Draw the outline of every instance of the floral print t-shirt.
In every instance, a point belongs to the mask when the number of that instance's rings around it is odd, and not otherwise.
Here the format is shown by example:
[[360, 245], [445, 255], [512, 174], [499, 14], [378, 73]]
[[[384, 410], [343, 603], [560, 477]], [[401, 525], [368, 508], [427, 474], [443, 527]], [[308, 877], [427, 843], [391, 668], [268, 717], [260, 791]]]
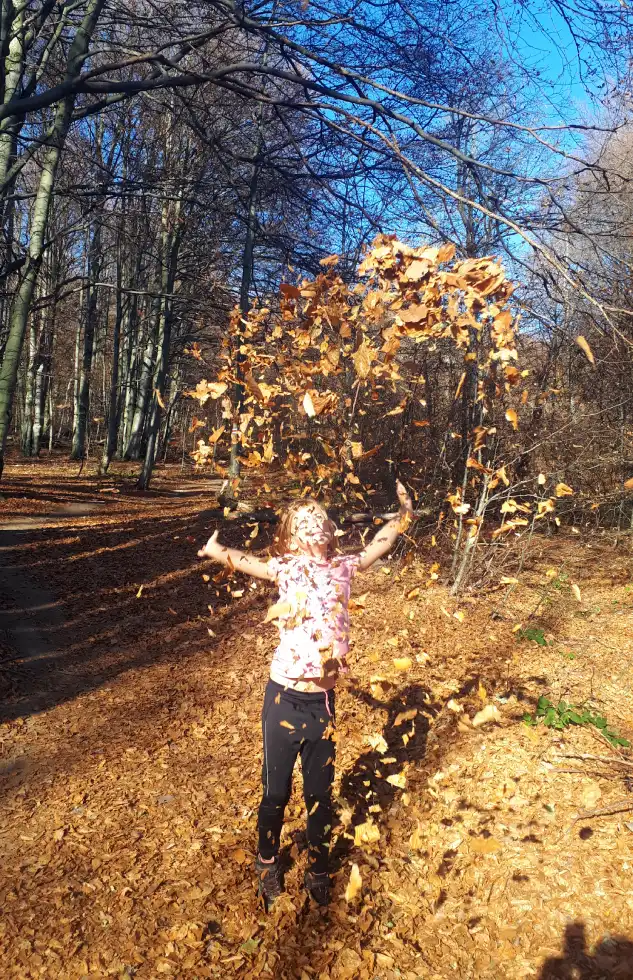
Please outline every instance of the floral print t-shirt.
[[305, 555], [271, 559], [268, 566], [274, 574], [279, 590], [279, 601], [276, 608], [280, 637], [271, 667], [272, 671], [290, 680], [322, 677], [324, 664], [331, 659], [335, 659], [343, 672], [347, 669], [346, 658], [349, 647], [349, 617], [348, 606], [352, 579], [359, 567], [360, 559], [358, 555], [334, 557], [322, 560]]

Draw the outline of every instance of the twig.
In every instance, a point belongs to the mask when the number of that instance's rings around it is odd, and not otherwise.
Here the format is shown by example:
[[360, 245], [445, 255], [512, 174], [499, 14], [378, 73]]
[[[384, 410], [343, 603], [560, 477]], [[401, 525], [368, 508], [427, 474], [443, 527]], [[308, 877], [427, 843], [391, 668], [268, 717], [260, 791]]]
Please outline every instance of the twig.
[[567, 832], [571, 831], [577, 822], [584, 820], [592, 819], [599, 816], [607, 815], [611, 815], [622, 812], [628, 812], [633, 810], [633, 800], [620, 800], [601, 808], [597, 808], [593, 810], [581, 811], [578, 815], [572, 822]]
[[[621, 750], [615, 745], [613, 745], [605, 735], [603, 731], [593, 726], [589, 726], [590, 733], [600, 741], [607, 744], [617, 756], [620, 759], [626, 764], [626, 760], [622, 757]], [[593, 682], [593, 672], [592, 674], [592, 684]], [[629, 763], [627, 764], [631, 765], [633, 764]]]
[[584, 754], [576, 753], [578, 754], [561, 754], [558, 758], [575, 759], [593, 761], [597, 761], [602, 763], [606, 763], [610, 765], [620, 765], [633, 770], [633, 762], [617, 757], [607, 757], [584, 753]]

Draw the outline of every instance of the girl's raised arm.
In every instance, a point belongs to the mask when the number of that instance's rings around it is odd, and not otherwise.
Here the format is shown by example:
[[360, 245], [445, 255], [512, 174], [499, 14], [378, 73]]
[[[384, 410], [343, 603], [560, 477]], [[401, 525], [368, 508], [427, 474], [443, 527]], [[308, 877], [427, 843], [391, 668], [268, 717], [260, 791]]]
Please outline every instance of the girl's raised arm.
[[396, 486], [400, 507], [399, 515], [388, 522], [380, 529], [370, 543], [360, 554], [360, 562], [359, 569], [363, 571], [369, 568], [372, 564], [390, 551], [399, 536], [413, 518], [413, 505], [410, 497], [405, 487], [398, 481]]
[[204, 547], [198, 551], [198, 558], [208, 558], [232, 569], [257, 578], [272, 581], [276, 580], [274, 574], [266, 562], [240, 550], [223, 546], [218, 541], [218, 531], [216, 530]]

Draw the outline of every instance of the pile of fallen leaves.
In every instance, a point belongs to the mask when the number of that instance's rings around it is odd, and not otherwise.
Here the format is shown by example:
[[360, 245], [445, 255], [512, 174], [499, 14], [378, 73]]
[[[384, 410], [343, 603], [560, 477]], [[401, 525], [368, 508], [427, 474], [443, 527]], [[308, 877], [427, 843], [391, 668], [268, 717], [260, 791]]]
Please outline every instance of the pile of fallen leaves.
[[[631, 691], [633, 592], [629, 564], [604, 542], [538, 538], [517, 586], [456, 603], [439, 583], [434, 548], [422, 549], [409, 564], [390, 560], [356, 581], [352, 611], [352, 676], [338, 691], [334, 901], [327, 913], [309, 905], [302, 889], [305, 815], [298, 772], [282, 838], [287, 892], [267, 917], [256, 899], [253, 878], [256, 812], [260, 793], [260, 710], [276, 630], [264, 621], [274, 595], [268, 587], [214, 583], [213, 568], [195, 559], [196, 549], [217, 521], [217, 501], [204, 482], [183, 486], [166, 477], [151, 495], [137, 495], [113, 476], [109, 494], [94, 476], [72, 483], [38, 468], [8, 472], [3, 507], [35, 519], [10, 550], [22, 576], [49, 590], [60, 615], [50, 629], [50, 655], [40, 664], [10, 663], [17, 682], [2, 703], [2, 776], [0, 961], [2, 976], [79, 978], [180, 976], [336, 980], [556, 977], [580, 963], [588, 976], [633, 976], [633, 902], [629, 887], [633, 808], [628, 812], [627, 748], [614, 749], [587, 726], [558, 731], [522, 722], [541, 694], [596, 708], [623, 737], [633, 733]], [[240, 519], [223, 525], [224, 540], [241, 545], [253, 529]], [[569, 578], [555, 589], [548, 571], [564, 567]], [[565, 582], [577, 583], [580, 600]]]

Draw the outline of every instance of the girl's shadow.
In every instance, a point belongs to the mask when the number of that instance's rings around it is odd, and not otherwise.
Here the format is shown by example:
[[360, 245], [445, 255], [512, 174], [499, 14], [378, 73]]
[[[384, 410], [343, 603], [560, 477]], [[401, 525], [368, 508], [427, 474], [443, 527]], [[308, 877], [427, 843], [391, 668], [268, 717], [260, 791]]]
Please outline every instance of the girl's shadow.
[[539, 980], [629, 980], [633, 975], [633, 942], [625, 937], [606, 937], [596, 947], [592, 956], [588, 950], [584, 922], [575, 922], [567, 925], [565, 930], [563, 954], [559, 957], [550, 958], [543, 965]]
[[[399, 777], [408, 763], [409, 772], [407, 786], [412, 775], [410, 765], [424, 758], [430, 719], [440, 708], [432, 702], [428, 690], [418, 683], [399, 690], [389, 700], [381, 700], [356, 687], [348, 687], [348, 693], [373, 708], [388, 712], [381, 735], [384, 743], [363, 753], [342, 777], [338, 803], [338, 817], [345, 827], [345, 832], [340, 834], [331, 853], [332, 871], [338, 871], [354, 846], [354, 829], [370, 819], [378, 826], [385, 820], [394, 801], [404, 792], [402, 787], [388, 781], [388, 777]], [[344, 810], [352, 811], [351, 821], [342, 818]]]

